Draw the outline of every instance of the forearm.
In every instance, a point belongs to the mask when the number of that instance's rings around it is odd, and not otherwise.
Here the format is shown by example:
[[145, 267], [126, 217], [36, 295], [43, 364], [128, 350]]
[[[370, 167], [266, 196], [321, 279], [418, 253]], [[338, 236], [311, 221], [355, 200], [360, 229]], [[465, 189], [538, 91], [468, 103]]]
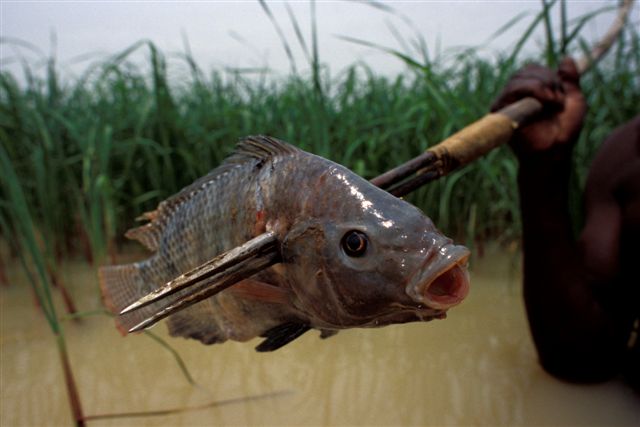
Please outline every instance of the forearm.
[[545, 155], [549, 153], [543, 153], [528, 156], [526, 160], [521, 160], [518, 175], [518, 181], [523, 232], [523, 246], [525, 254], [525, 266], [539, 267], [531, 270], [532, 274], [554, 277], [561, 268], [569, 263], [574, 265], [578, 262], [576, 245], [572, 233], [572, 228], [568, 205], [569, 172], [571, 165], [571, 159], [568, 155], [559, 158]]
[[[593, 287], [588, 278], [573, 234], [568, 206], [569, 175], [571, 168], [571, 154], [568, 147], [556, 147], [556, 149], [530, 155], [521, 160], [518, 179], [523, 226], [524, 284], [523, 292], [531, 331], [543, 365], [554, 374], [577, 380], [583, 379], [580, 372], [585, 371], [599, 378], [608, 376], [608, 363], [613, 356], [612, 349], [616, 348], [613, 324], [601, 307], [593, 292]], [[577, 369], [578, 373], [569, 373], [566, 369]], [[597, 365], [596, 370], [590, 370], [592, 365]]]

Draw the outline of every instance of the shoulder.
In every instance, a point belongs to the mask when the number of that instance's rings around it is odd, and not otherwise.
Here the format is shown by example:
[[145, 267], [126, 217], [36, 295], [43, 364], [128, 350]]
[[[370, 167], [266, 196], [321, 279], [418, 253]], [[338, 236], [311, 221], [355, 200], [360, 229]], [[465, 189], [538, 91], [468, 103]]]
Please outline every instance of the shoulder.
[[635, 168], [640, 158], [640, 114], [629, 121], [615, 129], [605, 140], [602, 144], [592, 163], [587, 180], [585, 197], [588, 203], [595, 198], [596, 200], [610, 196], [621, 183], [630, 170]]

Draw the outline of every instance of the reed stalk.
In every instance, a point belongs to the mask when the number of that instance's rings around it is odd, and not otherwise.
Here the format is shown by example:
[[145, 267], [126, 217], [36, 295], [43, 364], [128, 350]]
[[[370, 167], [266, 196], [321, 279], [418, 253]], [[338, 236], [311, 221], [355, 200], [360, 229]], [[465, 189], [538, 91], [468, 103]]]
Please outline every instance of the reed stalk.
[[[405, 72], [394, 78], [380, 76], [364, 65], [356, 64], [333, 77], [323, 65], [317, 35], [320, 27], [313, 14], [307, 30], [291, 11], [289, 17], [299, 48], [303, 51], [311, 73], [306, 75], [293, 58], [294, 43], [287, 38], [266, 2], [260, 2], [279, 34], [290, 61], [291, 75], [276, 81], [264, 70], [201, 70], [185, 43], [185, 53], [169, 60], [151, 41], [141, 40], [116, 55], [93, 62], [77, 80], [61, 75], [58, 62], [22, 40], [0, 39], [0, 43], [40, 54], [39, 63], [45, 64], [45, 75], [37, 73], [38, 65], [22, 60], [24, 78], [0, 70], [0, 237], [9, 244], [11, 257], [17, 257], [38, 304], [56, 340], [73, 418], [78, 425], [92, 418], [83, 414], [62, 327], [51, 295], [59, 261], [79, 253], [94, 263], [114, 262], [125, 230], [133, 226], [135, 218], [222, 162], [240, 137], [259, 133], [272, 135], [338, 162], [369, 179], [412, 158], [487, 112], [487, 107], [509, 77], [522, 64], [531, 59], [554, 65], [563, 54], [580, 54], [588, 49], [582, 38], [584, 28], [594, 17], [615, 7], [609, 6], [570, 21], [566, 17], [566, 2], [544, 1], [538, 14], [518, 16], [503, 25], [492, 38], [499, 37], [520, 20], [529, 19], [526, 29], [510, 49], [491, 59], [479, 56], [474, 48], [441, 53], [428, 47], [420, 35], [409, 41], [393, 33], [401, 49], [378, 45], [346, 35], [342, 38], [384, 51], [407, 66]], [[470, 244], [490, 240], [508, 244], [519, 241], [520, 233], [516, 180], [517, 162], [504, 146], [442, 180], [421, 188], [406, 198], [424, 210], [444, 232]], [[590, 160], [608, 133], [615, 127], [637, 114], [640, 103], [640, 34], [636, 23], [624, 29], [613, 56], [595, 65], [581, 83], [590, 107], [581, 137], [575, 149], [571, 207], [577, 217]], [[540, 28], [545, 34], [544, 52], [535, 57], [523, 57], [523, 48]], [[179, 79], [171, 80], [171, 70], [178, 62], [189, 71]], [[168, 347], [188, 379], [193, 381], [175, 351]], [[375, 4], [383, 10], [398, 17], [392, 6]], [[559, 24], [553, 19], [559, 7]]]
[[[78, 426], [84, 426], [84, 417], [80, 400], [68, 355], [65, 337], [63, 328], [57, 317], [55, 304], [52, 297], [50, 277], [47, 273], [45, 255], [36, 242], [34, 228], [25, 195], [4, 147], [0, 146], [0, 166], [4, 172], [2, 182], [7, 198], [0, 204], [2, 216], [1, 225], [4, 233], [8, 228], [7, 217], [16, 228], [15, 233], [21, 248], [20, 259], [37, 299], [38, 304], [47, 320], [52, 333], [55, 338], [58, 351], [61, 360], [67, 393], [74, 423]], [[30, 265], [34, 265], [37, 271], [36, 278], [30, 272]]]

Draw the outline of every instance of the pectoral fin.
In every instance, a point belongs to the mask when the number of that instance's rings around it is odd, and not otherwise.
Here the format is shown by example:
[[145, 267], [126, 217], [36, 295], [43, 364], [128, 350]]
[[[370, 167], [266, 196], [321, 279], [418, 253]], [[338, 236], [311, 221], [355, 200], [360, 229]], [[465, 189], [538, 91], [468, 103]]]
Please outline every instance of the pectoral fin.
[[[170, 300], [169, 304], [130, 329], [129, 332], [135, 332], [146, 328], [166, 317], [198, 302], [210, 297], [274, 264], [280, 262], [280, 256], [277, 245], [276, 237], [273, 232], [267, 232], [252, 239], [244, 244], [221, 254], [209, 261], [179, 276], [162, 287], [146, 295], [123, 309], [120, 314], [125, 314], [155, 302]], [[170, 296], [179, 292], [177, 296], [171, 300]]]
[[251, 279], [245, 279], [232, 286], [229, 290], [236, 297], [269, 303], [284, 304], [291, 304], [291, 291], [259, 281]]

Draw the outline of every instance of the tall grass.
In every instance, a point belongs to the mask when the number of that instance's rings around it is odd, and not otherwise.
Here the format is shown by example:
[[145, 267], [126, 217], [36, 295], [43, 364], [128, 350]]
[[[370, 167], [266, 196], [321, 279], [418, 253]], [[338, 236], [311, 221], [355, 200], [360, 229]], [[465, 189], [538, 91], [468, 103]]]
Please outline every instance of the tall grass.
[[[30, 65], [24, 64], [24, 84], [8, 71], [0, 71], [0, 234], [22, 265], [58, 345], [76, 423], [85, 422], [68, 362], [63, 329], [51, 297], [58, 261], [80, 252], [89, 262], [115, 260], [125, 230], [133, 226], [133, 219], [220, 163], [241, 137], [252, 134], [270, 134], [345, 165], [369, 179], [407, 160], [486, 113], [488, 106], [510, 76], [524, 61], [520, 51], [538, 26], [544, 26], [547, 36], [544, 50], [536, 60], [554, 66], [563, 55], [585, 49], [579, 33], [593, 13], [568, 23], [564, 3], [560, 2], [560, 36], [555, 36], [554, 9], [556, 1], [543, 1], [543, 6], [511, 50], [491, 60], [477, 56], [472, 48], [432, 58], [421, 38], [407, 42], [394, 33], [405, 50], [401, 51], [354, 40], [384, 50], [408, 64], [406, 72], [394, 78], [381, 77], [364, 65], [355, 65], [334, 77], [322, 66], [317, 43], [315, 18], [308, 38], [289, 8], [289, 18], [311, 70], [309, 75], [300, 74], [290, 54], [292, 75], [282, 80], [268, 80], [267, 75], [247, 76], [240, 72], [203, 71], [187, 50], [180, 60], [188, 72], [178, 80], [170, 77], [166, 56], [150, 41], [140, 41], [115, 56], [92, 65], [80, 78], [71, 81], [62, 77], [54, 58], [43, 58], [47, 71], [39, 78]], [[495, 150], [473, 164], [415, 192], [408, 199], [423, 209], [443, 231], [471, 245], [491, 239], [504, 243], [518, 242], [520, 234], [516, 180], [517, 164], [508, 147]], [[590, 160], [607, 133], [637, 113], [640, 102], [640, 35], [636, 27], [629, 27], [611, 56], [582, 80], [590, 107], [586, 123], [575, 153], [573, 211], [580, 213], [580, 197]], [[266, 2], [260, 2], [278, 32], [282, 33]], [[138, 66], [132, 58], [144, 54], [147, 66]], [[526, 16], [518, 16], [497, 31], [502, 32]], [[290, 53], [292, 44], [283, 37], [283, 47]], [[28, 46], [23, 42], [4, 39], [0, 42]], [[180, 362], [179, 355], [163, 343]]]
[[[16, 250], [20, 227], [15, 216], [7, 213], [11, 184], [21, 186], [38, 247], [43, 255], [45, 269], [54, 276], [58, 259], [80, 252], [90, 261], [116, 255], [124, 231], [133, 225], [134, 218], [222, 162], [238, 139], [249, 134], [270, 134], [336, 161], [369, 178], [405, 161], [486, 113], [488, 106], [510, 76], [524, 61], [521, 49], [540, 25], [545, 29], [546, 45], [538, 58], [529, 58], [553, 66], [564, 53], [578, 53], [585, 48], [579, 32], [599, 11], [567, 22], [564, 2], [546, 1], [511, 49], [494, 59], [481, 58], [471, 48], [433, 57], [420, 37], [408, 42], [395, 33], [404, 51], [350, 39], [383, 50], [405, 62], [408, 70], [395, 78], [381, 77], [364, 65], [355, 65], [335, 76], [321, 66], [314, 19], [308, 36], [289, 9], [289, 19], [312, 72], [300, 74], [291, 55], [291, 75], [277, 80], [218, 70], [203, 71], [187, 50], [178, 60], [186, 71], [179, 79], [170, 77], [167, 57], [150, 41], [140, 41], [116, 55], [94, 64], [75, 81], [61, 76], [55, 58], [43, 58], [46, 73], [39, 78], [29, 64], [24, 64], [24, 84], [10, 72], [0, 71], [0, 140], [5, 158], [15, 172], [15, 177], [3, 179], [0, 195], [4, 208], [0, 213], [7, 226], [1, 233]], [[515, 180], [517, 164], [506, 146], [439, 182], [431, 183], [408, 198], [422, 209], [447, 233], [469, 243], [493, 239], [503, 242], [518, 241], [520, 230]], [[640, 37], [637, 27], [629, 26], [612, 54], [582, 80], [590, 108], [585, 127], [575, 152], [574, 194], [580, 194], [593, 153], [612, 128], [637, 114], [640, 96]], [[529, 16], [519, 15], [498, 30], [496, 36]], [[260, 3], [280, 34], [279, 24], [265, 2]], [[290, 53], [293, 45], [282, 36], [284, 50]], [[25, 42], [5, 39], [1, 43], [28, 46]], [[559, 37], [554, 16], [560, 4]], [[146, 64], [137, 66], [134, 57], [145, 56]], [[573, 209], [578, 213], [580, 200], [576, 196]]]
[[[29, 78], [26, 85], [19, 85], [15, 76], [3, 71], [0, 75], [0, 140], [26, 194], [26, 201], [49, 260], [80, 251], [90, 259], [114, 252], [123, 232], [132, 225], [134, 218], [221, 162], [239, 138], [253, 133], [270, 134], [348, 166], [368, 179], [410, 158], [484, 114], [508, 76], [520, 64], [509, 55], [491, 62], [465, 50], [451, 61], [423, 64], [393, 79], [381, 77], [364, 66], [354, 66], [333, 79], [321, 71], [318, 78], [295, 75], [276, 83], [213, 70], [207, 75], [187, 56], [192, 74], [179, 85], [170, 85], [165, 56], [150, 42], [140, 42], [111, 60], [101, 63], [77, 81], [65, 85], [53, 65], [44, 80]], [[423, 209], [447, 233], [470, 240], [484, 239], [515, 240], [519, 235], [515, 182], [516, 164], [508, 148], [501, 148], [470, 166], [417, 192], [409, 199]], [[584, 78], [583, 85], [591, 109], [576, 153], [577, 186], [583, 185], [589, 160], [607, 132], [636, 113], [640, 104], [638, 34], [632, 31], [610, 59]], [[151, 71], [143, 71], [128, 62], [129, 54], [145, 49]]]
[[[35, 228], [25, 194], [19, 183], [19, 179], [3, 146], [0, 146], [0, 166], [3, 170], [2, 179], [3, 188], [6, 192], [0, 204], [3, 214], [0, 218], [0, 228], [4, 234], [13, 235], [19, 239], [13, 242], [20, 247], [19, 258], [29, 283], [54, 337], [63, 369], [63, 374], [66, 386], [73, 418], [76, 425], [84, 425], [82, 408], [80, 400], [68, 355], [67, 346], [63, 328], [57, 314], [51, 291], [52, 285], [50, 281], [51, 275], [47, 272], [46, 259], [46, 251], [43, 253], [38, 245]], [[35, 268], [36, 273], [32, 274], [31, 265]]]

